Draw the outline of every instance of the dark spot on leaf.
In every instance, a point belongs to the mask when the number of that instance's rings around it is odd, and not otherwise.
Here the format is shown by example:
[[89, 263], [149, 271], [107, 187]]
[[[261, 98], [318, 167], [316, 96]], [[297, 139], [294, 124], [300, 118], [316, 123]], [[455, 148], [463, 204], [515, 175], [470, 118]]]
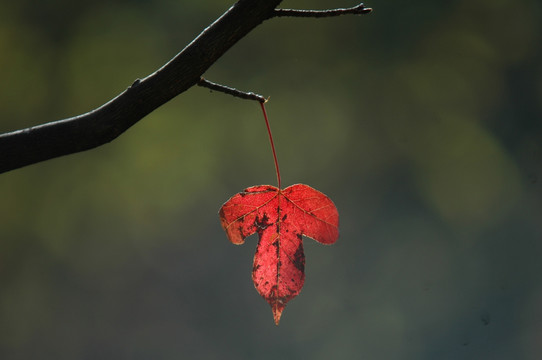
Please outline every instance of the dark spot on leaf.
[[305, 262], [305, 258], [302, 244], [300, 244], [294, 254], [293, 259], [293, 264], [300, 272], [304, 272]]
[[299, 233], [295, 235], [297, 236], [297, 237], [301, 242], [302, 238], [302, 234], [300, 233]]
[[256, 265], [256, 263], [253, 267], [253, 271], [255, 272], [262, 266], [259, 264]]
[[273, 285], [269, 293], [269, 297], [275, 299], [277, 296], [278, 291], [278, 287], [277, 285]]
[[272, 224], [268, 222], [269, 219], [267, 215], [265, 213], [260, 220], [257, 216], [254, 221], [254, 225], [257, 230], [257, 231], [260, 235], [265, 229], [271, 225]]
[[287, 214], [286, 214], [282, 217], [282, 221], [285, 221], [287, 218]]
[[[296, 290], [292, 288], [288, 287], [286, 288], [288, 288], [288, 292], [291, 294], [295, 294], [296, 292]], [[291, 298], [293, 298], [293, 296], [285, 296], [284, 298], [288, 300]]]

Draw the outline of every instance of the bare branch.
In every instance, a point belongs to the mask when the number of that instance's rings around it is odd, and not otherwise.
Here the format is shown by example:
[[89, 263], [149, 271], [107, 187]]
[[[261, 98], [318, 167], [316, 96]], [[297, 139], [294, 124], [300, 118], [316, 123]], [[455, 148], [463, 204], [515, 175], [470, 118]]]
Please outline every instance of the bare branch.
[[216, 91], [221, 92], [237, 97], [244, 99], [257, 101], [261, 103], [266, 103], [267, 99], [260, 95], [252, 92], [246, 92], [230, 87], [212, 82], [205, 79], [201, 77], [197, 84], [199, 86], [211, 89]]
[[204, 80], [201, 75], [236, 43], [264, 21], [277, 16], [324, 17], [348, 14], [362, 14], [372, 11], [361, 4], [352, 8], [317, 11], [276, 9], [282, 0], [239, 0], [178, 54], [162, 67], [144, 79], [138, 79], [123, 92], [113, 99], [96, 109], [81, 115], [3, 134], [0, 134], [0, 173], [49, 159], [94, 148], [110, 142], [151, 112], [196, 84], [243, 98], [266, 102], [264, 98], [256, 94], [244, 92]]
[[312, 18], [333, 17], [343, 15], [353, 14], [358, 15], [370, 13], [373, 9], [365, 7], [363, 3], [358, 5], [350, 8], [342, 8], [323, 10], [308, 10], [286, 9], [275, 9], [273, 16], [276, 17], [308, 17]]
[[0, 135], [0, 173], [49, 159], [94, 148], [110, 142], [147, 115], [176, 96], [197, 84], [204, 72], [237, 42], [265, 20], [272, 18], [274, 9], [280, 4], [281, 0], [239, 0], [219, 18], [209, 26], [178, 54], [161, 68], [142, 80], [136, 81], [122, 93], [107, 103], [96, 109], [82, 115]]

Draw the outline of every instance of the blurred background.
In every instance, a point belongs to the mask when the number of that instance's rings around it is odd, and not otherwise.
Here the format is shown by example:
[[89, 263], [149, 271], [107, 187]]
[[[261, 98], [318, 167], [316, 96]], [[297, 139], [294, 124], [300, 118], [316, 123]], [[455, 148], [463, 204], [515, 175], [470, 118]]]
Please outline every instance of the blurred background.
[[[302, 181], [331, 196], [340, 211], [341, 235], [335, 246], [323, 246], [306, 238], [306, 281], [302, 294], [288, 304], [279, 327], [274, 325], [270, 306], [256, 293], [250, 277], [257, 238], [251, 237], [242, 247], [230, 244], [219, 224], [217, 211], [228, 198], [248, 186], [275, 183], [274, 165], [259, 104], [195, 87], [160, 108], [111, 143], [90, 151], [55, 159], [0, 175], [0, 359], [540, 359], [542, 352], [542, 6], [538, 0], [460, 0], [407, 2], [374, 0], [365, 4], [375, 9], [371, 15], [325, 19], [275, 19], [266, 22], [241, 41], [204, 75], [211, 80], [271, 97], [267, 106], [285, 186]], [[6, 132], [83, 113], [101, 105], [161, 66], [232, 5], [234, 1], [120, 0], [68, 1], [0, 0], [0, 132]], [[289, 0], [282, 7], [322, 9], [357, 5], [353, 0]]]

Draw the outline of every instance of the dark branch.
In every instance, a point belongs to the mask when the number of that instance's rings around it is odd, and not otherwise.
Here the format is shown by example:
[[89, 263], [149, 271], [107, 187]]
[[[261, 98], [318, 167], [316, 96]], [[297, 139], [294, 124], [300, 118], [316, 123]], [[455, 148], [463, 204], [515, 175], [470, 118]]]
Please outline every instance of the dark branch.
[[125, 91], [112, 100], [91, 112], [78, 116], [0, 135], [0, 173], [49, 159], [94, 148], [113, 140], [141, 119], [163, 104], [197, 84], [204, 72], [238, 41], [265, 20], [271, 18], [275, 9], [282, 0], [240, 0], [205, 30], [176, 56], [161, 68], [141, 81], [137, 81]]
[[273, 16], [278, 17], [309, 17], [313, 18], [330, 17], [341, 16], [339, 15], [356, 14], [358, 15], [370, 13], [373, 9], [365, 7], [363, 3], [360, 4], [350, 8], [342, 8], [323, 10], [308, 10], [286, 9], [276, 9]]
[[251, 92], [246, 92], [230, 87], [212, 82], [205, 79], [202, 76], [197, 84], [199, 86], [211, 89], [216, 91], [221, 92], [237, 97], [244, 99], [257, 101], [264, 104], [267, 100], [262, 96], [258, 94]]
[[[200, 79], [206, 70], [237, 42], [265, 20], [278, 16], [300, 16], [321, 17], [348, 14], [361, 14], [370, 11], [361, 4], [354, 8], [320, 11], [276, 10], [282, 0], [240, 0], [226, 12], [164, 66], [142, 80], [137, 80], [121, 94], [100, 107], [85, 114], [0, 135], [0, 173], [49, 159], [98, 147], [113, 140], [144, 117], [159, 107], [196, 84], [210, 87], [212, 83]], [[250, 98], [261, 102], [263, 98], [251, 93], [245, 93], [232, 89], [213, 84], [216, 90], [227, 92], [235, 96]]]

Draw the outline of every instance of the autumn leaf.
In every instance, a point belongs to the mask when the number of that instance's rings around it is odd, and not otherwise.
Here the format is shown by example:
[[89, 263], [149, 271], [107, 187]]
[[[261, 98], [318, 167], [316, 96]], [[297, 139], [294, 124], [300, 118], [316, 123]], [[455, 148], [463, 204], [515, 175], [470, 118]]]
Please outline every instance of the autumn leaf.
[[262, 185], [250, 187], [230, 198], [221, 208], [219, 213], [222, 226], [233, 244], [243, 244], [246, 237], [258, 232], [259, 240], [254, 260], [252, 276], [256, 289], [272, 308], [275, 323], [278, 325], [286, 303], [298, 295], [303, 286], [304, 280], [305, 257], [303, 249], [302, 234], [324, 244], [333, 244], [339, 236], [338, 225], [338, 212], [332, 201], [324, 194], [304, 184], [297, 184], [283, 189], [267, 185]]
[[221, 208], [219, 213], [222, 226], [233, 244], [242, 244], [247, 236], [258, 233], [259, 240], [254, 260], [252, 276], [256, 289], [272, 308], [275, 324], [278, 325], [286, 303], [298, 295], [303, 286], [305, 277], [305, 257], [303, 249], [302, 236], [304, 235], [324, 244], [333, 244], [339, 236], [338, 225], [338, 212], [332, 201], [324, 194], [304, 184], [298, 184], [282, 189], [279, 167], [271, 131], [265, 107], [265, 101], [260, 103], [267, 129], [275, 165], [278, 187], [263, 185], [250, 187], [230, 198]]

